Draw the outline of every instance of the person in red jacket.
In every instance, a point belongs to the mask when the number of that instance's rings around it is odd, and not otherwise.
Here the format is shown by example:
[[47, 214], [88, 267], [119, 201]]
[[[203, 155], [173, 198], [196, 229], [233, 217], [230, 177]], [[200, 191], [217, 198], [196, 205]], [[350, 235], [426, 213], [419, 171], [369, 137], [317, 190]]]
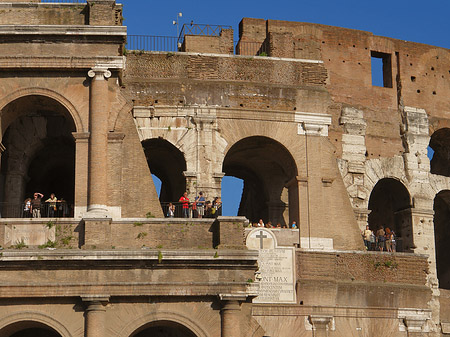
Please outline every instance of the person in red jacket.
[[179, 200], [182, 204], [182, 214], [184, 218], [188, 218], [189, 216], [189, 199], [187, 196], [187, 192], [184, 192], [180, 199]]

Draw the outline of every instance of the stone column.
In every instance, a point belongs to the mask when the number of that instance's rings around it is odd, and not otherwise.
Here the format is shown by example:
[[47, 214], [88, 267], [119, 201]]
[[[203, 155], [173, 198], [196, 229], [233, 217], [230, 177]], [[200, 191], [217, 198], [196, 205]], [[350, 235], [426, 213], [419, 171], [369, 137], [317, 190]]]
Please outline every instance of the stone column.
[[320, 316], [312, 315], [308, 318], [312, 326], [313, 333], [313, 337], [328, 337], [328, 332], [331, 328], [330, 325], [333, 321], [333, 317], [331, 316]]
[[107, 214], [107, 179], [108, 167], [107, 163], [108, 157], [108, 119], [109, 113], [108, 84], [106, 79], [111, 76], [111, 72], [105, 68], [93, 68], [87, 74], [92, 78], [90, 92], [90, 126], [89, 159], [89, 179], [88, 212], [90, 217], [105, 217]]
[[240, 306], [241, 302], [245, 300], [246, 297], [242, 296], [228, 295], [219, 295], [222, 303], [221, 314], [221, 337], [241, 337], [241, 327], [240, 320], [241, 310]]
[[85, 337], [106, 337], [106, 309], [106, 305], [109, 301], [109, 296], [83, 296], [82, 299], [86, 307], [85, 312]]
[[87, 132], [80, 133], [74, 132], [72, 134], [75, 140], [75, 184], [74, 217], [81, 217], [87, 211], [88, 199], [88, 162], [89, 144], [89, 140], [90, 134]]

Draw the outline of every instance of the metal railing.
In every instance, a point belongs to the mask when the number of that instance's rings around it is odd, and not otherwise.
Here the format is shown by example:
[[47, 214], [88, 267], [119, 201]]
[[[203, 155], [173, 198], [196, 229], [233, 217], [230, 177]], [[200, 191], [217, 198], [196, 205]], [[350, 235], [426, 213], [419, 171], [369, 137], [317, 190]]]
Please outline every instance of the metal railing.
[[[0, 202], [0, 218], [31, 218], [33, 214], [29, 211], [25, 210], [25, 203], [20, 203]], [[72, 211], [68, 204], [64, 202], [57, 202], [56, 207], [52, 207], [49, 203], [43, 202], [41, 203], [40, 212], [40, 217], [45, 218], [49, 218], [72, 217]]]
[[126, 50], [145, 51], [158, 51], [175, 52], [179, 50], [177, 43], [177, 37], [163, 36], [136, 35], [135, 35], [128, 35], [127, 38]]
[[[215, 218], [218, 216], [222, 215], [222, 204], [219, 205], [205, 204], [203, 212], [200, 209], [195, 203], [189, 203], [187, 208], [183, 207], [183, 203], [179, 202], [161, 202], [161, 206], [165, 217], [182, 218], [200, 218], [199, 213], [202, 213], [202, 218]], [[169, 211], [169, 207], [173, 206], [172, 212]]]
[[186, 35], [209, 36], [220, 36], [222, 29], [232, 29], [232, 26], [222, 25], [197, 24], [190, 23], [192, 24], [183, 24], [178, 40], [179, 45], [182, 44]]
[[[128, 35], [127, 38], [126, 50], [139, 51], [139, 52], [150, 51], [176, 52], [181, 51], [181, 42], [177, 37], [165, 36], [135, 35]], [[236, 55], [261, 56], [269, 56], [269, 50], [267, 43], [234, 41], [234, 50]]]

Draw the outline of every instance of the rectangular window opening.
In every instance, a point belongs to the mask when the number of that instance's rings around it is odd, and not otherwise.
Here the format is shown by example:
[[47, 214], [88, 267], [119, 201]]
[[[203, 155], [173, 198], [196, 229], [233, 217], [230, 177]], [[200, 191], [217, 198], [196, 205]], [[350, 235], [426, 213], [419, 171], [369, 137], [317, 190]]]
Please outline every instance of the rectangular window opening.
[[392, 72], [392, 67], [391, 54], [384, 53], [375, 51], [371, 51], [371, 59], [372, 81], [372, 85], [382, 87], [391, 88], [393, 87]]

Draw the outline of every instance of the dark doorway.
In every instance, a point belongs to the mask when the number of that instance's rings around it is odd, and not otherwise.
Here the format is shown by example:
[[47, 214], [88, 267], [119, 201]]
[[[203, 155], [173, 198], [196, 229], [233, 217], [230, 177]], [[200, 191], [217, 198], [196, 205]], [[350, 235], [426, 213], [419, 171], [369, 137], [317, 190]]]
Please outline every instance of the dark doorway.
[[162, 322], [158, 322], [152, 323], [139, 329], [138, 332], [133, 333], [130, 337], [196, 337], [195, 334], [185, 327], [175, 322], [164, 321]]
[[0, 183], [0, 203], [2, 210], [2, 217], [16, 217], [21, 216], [22, 204], [25, 198], [31, 198], [34, 192], [44, 193], [44, 200], [48, 199], [51, 193], [55, 193], [58, 199], [64, 198], [66, 207], [74, 203], [75, 159], [75, 143], [71, 133], [75, 131], [75, 125], [72, 118], [68, 112], [61, 104], [50, 98], [42, 96], [26, 96], [13, 101], [4, 108], [2, 141], [6, 148], [1, 158]]
[[245, 216], [252, 222], [257, 222], [261, 217], [265, 222], [270, 221], [275, 224], [287, 225], [289, 221], [298, 221], [298, 201], [292, 201], [289, 205], [289, 196], [298, 193], [298, 187], [293, 185], [292, 189], [296, 189], [295, 193], [291, 193], [286, 186], [289, 181], [297, 176], [297, 169], [295, 161], [287, 149], [280, 143], [268, 137], [255, 136], [242, 139], [232, 146], [226, 154], [223, 165], [223, 171], [227, 176], [231, 176], [244, 180], [244, 185], [238, 215]]
[[398, 180], [391, 178], [383, 178], [374, 187], [371, 193], [369, 201], [369, 207], [370, 212], [368, 220], [370, 229], [375, 232], [382, 226], [395, 232], [396, 239], [397, 251], [408, 251], [412, 248], [412, 232], [411, 215], [410, 211], [411, 207], [411, 202], [409, 193], [405, 186]]
[[449, 249], [450, 239], [450, 190], [440, 191], [435, 197], [434, 202], [434, 229], [436, 257], [437, 274], [439, 281], [439, 287], [445, 289], [450, 289], [450, 253]]
[[432, 134], [429, 145], [434, 152], [430, 163], [431, 167], [430, 168], [431, 173], [445, 176], [450, 177], [450, 128], [444, 128], [436, 131]]
[[10, 336], [11, 337], [61, 337], [61, 335], [53, 331], [41, 328], [29, 328], [31, 329], [27, 329], [17, 332]]
[[179, 199], [186, 190], [186, 180], [183, 172], [186, 171], [186, 162], [183, 153], [168, 141], [160, 138], [144, 140], [142, 143], [147, 160], [151, 173], [157, 176], [161, 181], [160, 202], [171, 202], [178, 201]]

